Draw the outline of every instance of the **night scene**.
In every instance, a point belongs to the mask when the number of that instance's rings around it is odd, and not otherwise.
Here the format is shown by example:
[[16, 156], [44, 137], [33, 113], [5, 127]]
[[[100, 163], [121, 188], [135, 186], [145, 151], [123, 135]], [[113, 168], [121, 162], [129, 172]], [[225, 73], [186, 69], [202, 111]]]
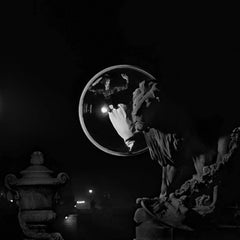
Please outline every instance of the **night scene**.
[[28, 0], [24, 1], [5, 1], [1, 3], [0, 78], [0, 153], [1, 166], [0, 175], [0, 239], [23, 240], [47, 239], [52, 240], [201, 240], [205, 239], [240, 240], [240, 112], [239, 108], [240, 50], [239, 26], [240, 20], [237, 6], [201, 4], [184, 5], [184, 3], [170, 4], [160, 1], [94, 1]]

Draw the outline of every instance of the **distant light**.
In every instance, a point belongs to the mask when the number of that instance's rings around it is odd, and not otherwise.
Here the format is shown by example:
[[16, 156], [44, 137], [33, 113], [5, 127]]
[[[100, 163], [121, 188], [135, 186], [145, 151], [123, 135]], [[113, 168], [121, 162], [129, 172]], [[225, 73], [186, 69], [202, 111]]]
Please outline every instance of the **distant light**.
[[78, 199], [77, 204], [85, 204], [85, 201], [84, 200], [80, 201]]
[[74, 207], [76, 208], [77, 206], [75, 203]]
[[11, 202], [13, 202], [12, 198], [10, 201]]
[[68, 230], [72, 231], [76, 231], [77, 225], [77, 214], [68, 214], [70, 215], [66, 215], [64, 218], [63, 224], [67, 227]]
[[108, 112], [108, 108], [105, 106], [104, 105], [101, 109], [101, 112], [104, 114]]
[[93, 190], [91, 189], [89, 189], [89, 193], [92, 194], [93, 192]]

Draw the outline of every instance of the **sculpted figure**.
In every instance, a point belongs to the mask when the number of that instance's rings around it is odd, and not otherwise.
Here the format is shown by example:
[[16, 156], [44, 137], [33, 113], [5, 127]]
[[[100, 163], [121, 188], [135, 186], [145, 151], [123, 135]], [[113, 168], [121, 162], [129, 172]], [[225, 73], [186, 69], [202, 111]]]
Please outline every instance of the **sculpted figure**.
[[161, 167], [161, 187], [159, 195], [155, 199], [143, 198], [136, 200], [142, 207], [135, 213], [135, 220], [139, 223], [151, 218], [157, 221], [161, 224], [174, 227], [188, 230], [192, 230], [197, 227], [210, 223], [205, 219], [210, 219], [216, 212], [216, 206], [218, 206], [219, 192], [221, 176], [225, 165], [233, 158], [235, 153], [238, 149], [240, 128], [235, 128], [231, 133], [222, 135], [218, 134], [216, 136], [201, 136], [201, 132], [197, 128], [195, 123], [189, 115], [179, 106], [170, 101], [164, 94], [156, 82], [150, 81], [142, 81], [132, 95], [132, 100], [130, 105], [119, 103], [116, 107], [110, 105], [108, 114], [111, 122], [114, 128], [125, 143], [130, 152], [137, 146], [139, 137], [144, 136], [151, 158], [159, 163]]

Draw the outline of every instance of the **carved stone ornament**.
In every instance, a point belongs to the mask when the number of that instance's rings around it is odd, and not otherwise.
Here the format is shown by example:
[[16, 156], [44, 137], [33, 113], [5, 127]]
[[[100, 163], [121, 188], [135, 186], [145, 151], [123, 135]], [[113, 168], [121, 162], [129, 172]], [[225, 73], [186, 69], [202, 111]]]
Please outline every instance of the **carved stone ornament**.
[[9, 174], [5, 176], [5, 186], [9, 191], [8, 198], [14, 199], [19, 208], [18, 218], [20, 226], [27, 240], [28, 239], [47, 239], [51, 240], [56, 239], [61, 240], [63, 239], [60, 233], [49, 233], [46, 231], [48, 224], [55, 220], [56, 216], [54, 209], [54, 205], [56, 202], [55, 196], [56, 196], [61, 185], [65, 184], [69, 178], [66, 173], [59, 173], [56, 178], [51, 176], [53, 171], [44, 166], [44, 158], [42, 153], [36, 150], [31, 156], [30, 164], [32, 164], [24, 170], [19, 173], [23, 176], [21, 178], [17, 178], [14, 174]]

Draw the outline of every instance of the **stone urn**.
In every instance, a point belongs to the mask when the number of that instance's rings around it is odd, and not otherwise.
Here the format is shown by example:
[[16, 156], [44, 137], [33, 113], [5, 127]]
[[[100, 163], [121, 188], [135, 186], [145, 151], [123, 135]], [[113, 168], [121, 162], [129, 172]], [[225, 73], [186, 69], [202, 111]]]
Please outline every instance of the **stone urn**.
[[64, 185], [70, 179], [66, 173], [59, 173], [56, 178], [52, 176], [53, 172], [43, 165], [44, 161], [43, 154], [37, 151], [31, 155], [31, 165], [19, 173], [23, 176], [21, 178], [17, 178], [14, 174], [9, 174], [5, 176], [5, 187], [9, 190], [8, 195], [9, 200], [14, 200], [19, 207], [18, 219], [20, 226], [26, 239], [63, 239], [60, 233], [49, 233], [48, 229], [51, 223], [55, 220], [56, 216], [55, 207], [59, 198], [59, 192], [61, 185]]

